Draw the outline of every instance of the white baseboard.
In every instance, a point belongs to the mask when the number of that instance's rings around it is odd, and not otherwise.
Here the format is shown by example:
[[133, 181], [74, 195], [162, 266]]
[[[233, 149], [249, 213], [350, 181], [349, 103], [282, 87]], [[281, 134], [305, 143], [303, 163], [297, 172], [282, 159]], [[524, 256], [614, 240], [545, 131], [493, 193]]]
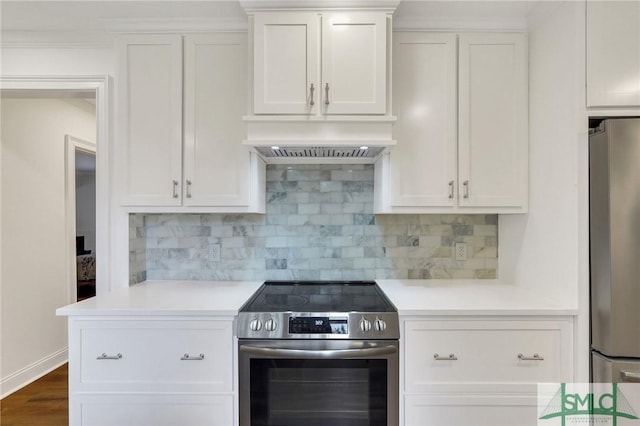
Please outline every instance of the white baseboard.
[[31, 364], [1, 379], [0, 384], [0, 400], [43, 376], [62, 365], [68, 361], [68, 349], [64, 348]]

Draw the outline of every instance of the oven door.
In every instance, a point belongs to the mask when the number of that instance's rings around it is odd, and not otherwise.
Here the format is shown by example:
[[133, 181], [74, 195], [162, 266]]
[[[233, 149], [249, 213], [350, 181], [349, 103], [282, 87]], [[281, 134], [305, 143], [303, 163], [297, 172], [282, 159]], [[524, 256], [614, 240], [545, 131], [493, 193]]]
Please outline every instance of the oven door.
[[240, 426], [398, 426], [399, 387], [398, 380], [398, 341], [281, 340], [239, 340], [239, 358]]

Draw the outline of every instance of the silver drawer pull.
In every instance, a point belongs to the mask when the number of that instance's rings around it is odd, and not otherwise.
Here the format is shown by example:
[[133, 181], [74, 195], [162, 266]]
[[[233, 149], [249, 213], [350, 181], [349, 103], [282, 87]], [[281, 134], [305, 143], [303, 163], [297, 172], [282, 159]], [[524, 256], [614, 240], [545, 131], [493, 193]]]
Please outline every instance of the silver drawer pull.
[[178, 198], [179, 196], [177, 191], [178, 187], [178, 182], [177, 180], [173, 180], [172, 182], [173, 188], [173, 195], [172, 193], [173, 198]]
[[520, 353], [517, 355], [518, 359], [519, 359], [523, 361], [541, 361], [545, 358], [536, 353], [534, 353], [532, 357], [525, 356], [521, 353]]
[[204, 359], [205, 355], [201, 353], [200, 355], [196, 357], [192, 357], [187, 353], [186, 353], [179, 359], [184, 360], [193, 360], [197, 361], [202, 360]]
[[309, 91], [310, 91], [310, 100], [309, 104], [310, 106], [314, 106], [315, 104], [314, 98], [314, 94], [315, 88], [313, 83], [311, 83]]
[[102, 355], [97, 356], [96, 360], [117, 360], [122, 358], [122, 354], [120, 353], [115, 354], [117, 355], [108, 355], [105, 353], [100, 354]]
[[433, 356], [434, 360], [438, 361], [449, 360], [458, 360], [458, 358], [452, 353], [447, 356], [441, 356], [437, 353], [436, 352]]

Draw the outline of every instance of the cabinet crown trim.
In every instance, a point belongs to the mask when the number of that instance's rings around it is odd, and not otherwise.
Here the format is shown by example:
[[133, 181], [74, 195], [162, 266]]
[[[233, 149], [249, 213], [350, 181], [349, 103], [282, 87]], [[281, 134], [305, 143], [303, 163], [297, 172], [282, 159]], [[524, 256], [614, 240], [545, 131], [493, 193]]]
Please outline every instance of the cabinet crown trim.
[[357, 9], [378, 10], [385, 10], [392, 12], [396, 9], [401, 0], [306, 0], [302, 1], [298, 0], [240, 0], [241, 7], [247, 12], [259, 12], [273, 10], [281, 11], [290, 10], [353, 10]]

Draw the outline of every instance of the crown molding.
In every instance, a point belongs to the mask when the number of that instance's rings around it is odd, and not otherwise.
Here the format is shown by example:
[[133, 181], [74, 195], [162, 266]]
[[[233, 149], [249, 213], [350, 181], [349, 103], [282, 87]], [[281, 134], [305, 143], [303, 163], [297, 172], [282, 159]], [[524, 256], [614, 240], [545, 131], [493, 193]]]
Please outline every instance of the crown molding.
[[120, 19], [104, 19], [100, 21], [101, 26], [99, 30], [90, 32], [76, 31], [2, 31], [0, 39], [0, 48], [43, 48], [106, 49], [112, 48], [115, 35], [124, 33], [135, 34], [197, 33], [212, 32], [246, 32], [248, 27], [246, 16], [236, 18], [203, 18], [177, 19], [173, 18], [151, 19], [128, 18]]
[[399, 5], [401, 0], [239, 0], [241, 7], [248, 13], [259, 11], [278, 10], [354, 10], [358, 9], [394, 11]]
[[137, 18], [103, 19], [99, 21], [105, 31], [111, 33], [190, 33], [213, 32], [242, 32], [247, 31], [248, 25], [246, 17], [235, 17], [231, 18], [182, 18], [178, 19], [172, 18]]
[[481, 18], [458, 17], [440, 18], [433, 18], [418, 16], [402, 18], [394, 17], [393, 22], [393, 31], [435, 31], [458, 32], [472, 32], [477, 31], [488, 32], [526, 32], [528, 29], [528, 23], [526, 18], [489, 18], [485, 19]]

